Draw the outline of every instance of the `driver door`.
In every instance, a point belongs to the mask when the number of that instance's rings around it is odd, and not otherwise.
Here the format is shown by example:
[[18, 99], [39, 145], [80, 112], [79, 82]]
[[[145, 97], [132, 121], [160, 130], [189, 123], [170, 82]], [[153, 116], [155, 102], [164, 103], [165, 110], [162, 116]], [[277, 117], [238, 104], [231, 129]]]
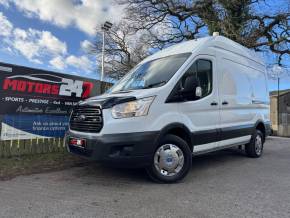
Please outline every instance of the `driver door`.
[[[198, 82], [198, 87], [200, 87], [202, 91], [202, 95], [198, 94], [200, 97], [194, 97], [189, 100], [185, 100], [179, 104], [179, 109], [184, 118], [184, 122], [190, 127], [193, 135], [194, 145], [194, 153], [199, 153], [218, 147], [218, 126], [220, 119], [220, 115], [218, 101], [219, 103], [218, 84], [218, 79], [216, 73], [216, 61], [214, 56], [208, 55], [199, 55], [194, 61], [187, 70], [183, 76], [184, 77], [189, 74], [193, 74], [196, 78]], [[182, 80], [185, 78], [181, 78], [181, 82]]]

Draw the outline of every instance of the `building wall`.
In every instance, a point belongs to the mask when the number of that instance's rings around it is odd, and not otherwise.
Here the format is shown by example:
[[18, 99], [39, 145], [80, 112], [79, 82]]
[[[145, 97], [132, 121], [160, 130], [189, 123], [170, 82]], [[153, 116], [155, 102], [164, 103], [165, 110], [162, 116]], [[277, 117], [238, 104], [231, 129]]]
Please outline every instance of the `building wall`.
[[281, 95], [279, 99], [279, 128], [277, 124], [278, 119], [277, 108], [277, 96], [271, 96], [270, 115], [273, 131], [275, 135], [290, 137], [290, 92], [289, 91], [288, 93]]

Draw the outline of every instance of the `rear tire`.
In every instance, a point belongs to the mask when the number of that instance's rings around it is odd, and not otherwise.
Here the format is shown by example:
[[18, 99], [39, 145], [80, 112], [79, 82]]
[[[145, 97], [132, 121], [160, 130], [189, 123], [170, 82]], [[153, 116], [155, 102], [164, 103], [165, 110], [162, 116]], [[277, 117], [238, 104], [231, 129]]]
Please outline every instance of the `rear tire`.
[[161, 141], [155, 151], [151, 161], [150, 166], [146, 170], [150, 178], [154, 181], [160, 183], [173, 183], [179, 181], [185, 177], [188, 173], [191, 168], [192, 164], [192, 153], [188, 145], [184, 140], [177, 136], [173, 135], [166, 135]]
[[245, 151], [248, 157], [254, 158], [258, 158], [262, 155], [263, 151], [264, 139], [264, 134], [259, 130], [255, 130], [254, 134], [252, 136], [250, 143], [246, 144], [245, 147]]

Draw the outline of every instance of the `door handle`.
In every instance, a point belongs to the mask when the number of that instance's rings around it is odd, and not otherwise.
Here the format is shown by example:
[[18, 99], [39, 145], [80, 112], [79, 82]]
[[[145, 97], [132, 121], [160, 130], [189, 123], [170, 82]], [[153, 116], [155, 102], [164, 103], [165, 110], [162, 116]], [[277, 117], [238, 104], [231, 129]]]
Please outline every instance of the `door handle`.
[[213, 102], [212, 101], [211, 106], [217, 106], [219, 104], [217, 102]]
[[223, 101], [222, 104], [223, 105], [227, 105], [230, 104], [226, 101]]

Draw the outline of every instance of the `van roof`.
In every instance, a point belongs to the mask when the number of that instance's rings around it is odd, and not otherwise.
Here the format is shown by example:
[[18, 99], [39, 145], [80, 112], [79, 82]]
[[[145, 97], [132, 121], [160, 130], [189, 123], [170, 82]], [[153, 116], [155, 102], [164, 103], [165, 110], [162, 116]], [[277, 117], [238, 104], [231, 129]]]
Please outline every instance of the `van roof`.
[[171, 55], [183, 53], [191, 53], [198, 49], [201, 50], [211, 47], [228, 51], [247, 58], [252, 60], [260, 64], [264, 65], [263, 61], [257, 53], [237, 43], [232, 40], [222, 36], [207, 36], [209, 37], [205, 37], [197, 39], [187, 41], [171, 46], [156, 53], [148, 57], [141, 62], [146, 62], [152, 60], [164, 57]]

